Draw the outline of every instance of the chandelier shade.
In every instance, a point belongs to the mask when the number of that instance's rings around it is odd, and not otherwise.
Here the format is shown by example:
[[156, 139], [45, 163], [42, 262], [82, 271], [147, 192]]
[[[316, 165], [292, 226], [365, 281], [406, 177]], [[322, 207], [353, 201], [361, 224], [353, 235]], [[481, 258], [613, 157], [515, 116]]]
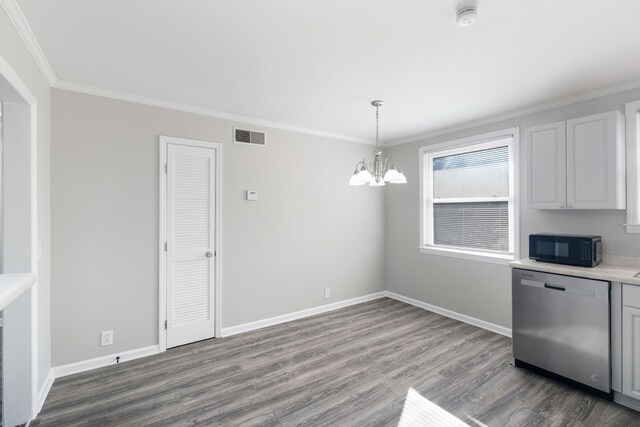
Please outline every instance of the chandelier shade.
[[373, 187], [386, 186], [385, 181], [394, 184], [407, 184], [406, 178], [402, 172], [398, 163], [388, 158], [382, 159], [382, 152], [379, 148], [379, 107], [383, 105], [383, 101], [379, 100], [375, 100], [370, 103], [376, 108], [376, 147], [373, 160], [364, 159], [356, 164], [355, 170], [349, 181], [349, 185], [355, 186], [368, 184]]
[[349, 185], [364, 185], [368, 183], [372, 180], [372, 176], [366, 168], [364, 164], [360, 170], [356, 169], [349, 182]]

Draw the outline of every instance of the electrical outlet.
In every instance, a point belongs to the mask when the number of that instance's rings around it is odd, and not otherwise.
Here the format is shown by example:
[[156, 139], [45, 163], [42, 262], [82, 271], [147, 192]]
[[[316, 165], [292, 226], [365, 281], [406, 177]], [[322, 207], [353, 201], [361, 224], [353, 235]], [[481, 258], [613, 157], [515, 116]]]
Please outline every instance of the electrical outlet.
[[113, 333], [112, 329], [107, 331], [102, 331], [101, 334], [101, 346], [108, 346], [113, 344]]
[[330, 298], [331, 294], [331, 290], [330, 288], [326, 288], [325, 291], [324, 295], [325, 299], [326, 299]]

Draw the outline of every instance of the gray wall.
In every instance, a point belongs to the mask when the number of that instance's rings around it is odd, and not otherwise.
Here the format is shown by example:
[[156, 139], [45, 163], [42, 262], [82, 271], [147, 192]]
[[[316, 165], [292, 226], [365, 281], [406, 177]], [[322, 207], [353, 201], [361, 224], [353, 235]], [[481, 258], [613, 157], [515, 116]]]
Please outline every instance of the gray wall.
[[[384, 190], [346, 185], [357, 161], [372, 154], [372, 146], [265, 128], [269, 145], [263, 148], [239, 145], [231, 142], [233, 122], [55, 89], [52, 96], [52, 209], [53, 231], [52, 357], [54, 366], [158, 344], [158, 135], [168, 135], [223, 143], [223, 192], [222, 257], [223, 328], [377, 292], [383, 290]], [[114, 329], [114, 345], [100, 348], [100, 330]], [[250, 189], [259, 191], [259, 202], [244, 201], [244, 191]], [[324, 287], [332, 287], [332, 298], [324, 300]]]
[[394, 186], [386, 189], [386, 289], [425, 302], [506, 327], [511, 327], [511, 304], [510, 271], [508, 266], [428, 254], [419, 253], [419, 198], [418, 149], [423, 146], [517, 126], [521, 127], [520, 156], [520, 258], [528, 257], [528, 235], [535, 232], [553, 232], [602, 235], [605, 254], [640, 257], [640, 235], [626, 233], [623, 225], [627, 219], [624, 211], [549, 211], [526, 209], [524, 201], [525, 181], [524, 175], [525, 155], [523, 135], [527, 127], [619, 109], [624, 115], [624, 103], [640, 99], [640, 89], [616, 94], [457, 132], [391, 147], [388, 152], [394, 159], [399, 161], [410, 183], [405, 186]]
[[29, 89], [37, 101], [37, 193], [38, 238], [42, 247], [42, 257], [38, 261], [37, 281], [38, 337], [38, 386], [42, 387], [51, 368], [50, 299], [50, 232], [51, 228], [50, 213], [50, 88], [23, 42], [20, 36], [15, 30], [4, 9], [0, 8], [0, 57], [6, 61]]

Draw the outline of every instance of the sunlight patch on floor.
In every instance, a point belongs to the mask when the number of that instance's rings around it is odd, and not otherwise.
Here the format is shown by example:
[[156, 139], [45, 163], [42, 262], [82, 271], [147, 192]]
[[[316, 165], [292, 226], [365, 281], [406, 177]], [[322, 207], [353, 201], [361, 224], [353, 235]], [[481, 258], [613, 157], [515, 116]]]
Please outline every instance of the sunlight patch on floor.
[[[421, 395], [413, 388], [409, 388], [401, 416], [398, 427], [438, 426], [445, 427], [470, 427], [469, 425], [444, 409], [435, 404]], [[484, 424], [470, 417], [474, 424], [481, 427], [486, 427]]]

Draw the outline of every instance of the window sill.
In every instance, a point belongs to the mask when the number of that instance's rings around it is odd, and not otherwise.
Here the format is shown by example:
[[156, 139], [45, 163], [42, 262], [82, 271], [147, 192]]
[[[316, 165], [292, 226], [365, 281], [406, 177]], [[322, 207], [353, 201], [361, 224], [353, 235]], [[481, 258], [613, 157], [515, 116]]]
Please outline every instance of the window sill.
[[421, 253], [444, 256], [459, 258], [496, 264], [506, 265], [515, 260], [515, 256], [511, 254], [507, 255], [470, 251], [459, 249], [454, 249], [442, 248], [430, 246], [418, 248]]
[[640, 224], [625, 224], [626, 229], [627, 233], [640, 233]]

